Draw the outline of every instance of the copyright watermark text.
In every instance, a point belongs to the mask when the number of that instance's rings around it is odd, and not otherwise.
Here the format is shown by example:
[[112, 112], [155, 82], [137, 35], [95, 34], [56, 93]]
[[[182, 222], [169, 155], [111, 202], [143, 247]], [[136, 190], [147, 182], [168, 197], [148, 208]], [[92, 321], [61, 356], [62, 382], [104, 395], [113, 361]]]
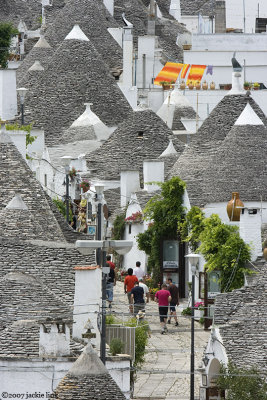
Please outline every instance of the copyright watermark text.
[[57, 395], [53, 393], [49, 392], [42, 393], [40, 392], [33, 392], [17, 393], [13, 393], [5, 392], [5, 391], [0, 394], [0, 400], [11, 399], [21, 399], [25, 400], [32, 399], [57, 399]]

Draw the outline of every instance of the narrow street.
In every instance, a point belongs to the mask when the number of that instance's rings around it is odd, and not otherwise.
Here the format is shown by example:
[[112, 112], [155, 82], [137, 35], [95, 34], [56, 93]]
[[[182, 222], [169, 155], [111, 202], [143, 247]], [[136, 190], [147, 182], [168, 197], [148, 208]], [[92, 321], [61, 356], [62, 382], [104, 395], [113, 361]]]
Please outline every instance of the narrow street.
[[[137, 379], [135, 383], [134, 398], [140, 400], [149, 399], [188, 400], [190, 389], [190, 348], [191, 344], [190, 325], [190, 317], [180, 316], [182, 307], [186, 307], [187, 303], [180, 304], [177, 310], [179, 326], [175, 328], [173, 320], [168, 327], [168, 333], [162, 336], [159, 321], [157, 305], [153, 300], [146, 305], [146, 318], [150, 325], [151, 333], [146, 350], [145, 362], [137, 373]], [[201, 325], [195, 321], [195, 369], [200, 364], [203, 352], [209, 337], [209, 332], [204, 331]], [[121, 318], [127, 319], [127, 298], [123, 291], [123, 283], [118, 281], [114, 291], [114, 303], [113, 310], [121, 315]], [[195, 378], [195, 397], [198, 398], [199, 394], [199, 375], [196, 371]]]

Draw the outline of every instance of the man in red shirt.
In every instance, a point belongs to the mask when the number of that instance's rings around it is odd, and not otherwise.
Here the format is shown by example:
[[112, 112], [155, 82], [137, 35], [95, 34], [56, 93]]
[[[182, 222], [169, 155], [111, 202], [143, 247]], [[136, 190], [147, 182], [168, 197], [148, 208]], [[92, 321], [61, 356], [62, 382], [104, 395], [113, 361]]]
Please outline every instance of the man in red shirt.
[[138, 278], [134, 275], [133, 274], [133, 269], [131, 268], [128, 269], [128, 274], [125, 278], [124, 283], [124, 290], [125, 294], [127, 293], [129, 304], [130, 304], [129, 309], [130, 312], [133, 313], [133, 309], [131, 295], [131, 290], [134, 288], [135, 282], [138, 282]]
[[167, 289], [167, 284], [163, 283], [160, 290], [155, 294], [155, 299], [159, 306], [159, 312], [161, 328], [162, 328], [161, 334], [163, 334], [167, 332], [166, 322], [167, 322], [168, 307], [171, 300], [171, 295], [169, 291]]
[[110, 268], [114, 270], [115, 270], [115, 264], [111, 261], [111, 257], [109, 254], [107, 257], [107, 264], [109, 264]]

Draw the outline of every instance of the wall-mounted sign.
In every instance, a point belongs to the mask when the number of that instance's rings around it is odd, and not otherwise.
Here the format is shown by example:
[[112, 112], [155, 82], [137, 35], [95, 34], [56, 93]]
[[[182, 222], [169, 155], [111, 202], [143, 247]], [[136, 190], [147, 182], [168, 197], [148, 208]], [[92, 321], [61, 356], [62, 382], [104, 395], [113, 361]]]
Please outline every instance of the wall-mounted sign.
[[87, 228], [87, 234], [91, 236], [96, 236], [96, 225], [88, 225]]
[[166, 240], [164, 241], [163, 242], [163, 269], [169, 269], [167, 268], [173, 269], [177, 269], [179, 266], [179, 246], [178, 241], [172, 240]]

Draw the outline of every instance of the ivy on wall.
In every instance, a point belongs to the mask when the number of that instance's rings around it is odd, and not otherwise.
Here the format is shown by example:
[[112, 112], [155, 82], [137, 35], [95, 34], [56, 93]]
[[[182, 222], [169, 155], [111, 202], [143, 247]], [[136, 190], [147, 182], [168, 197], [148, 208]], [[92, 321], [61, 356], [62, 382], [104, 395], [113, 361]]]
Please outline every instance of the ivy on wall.
[[7, 68], [10, 48], [12, 36], [16, 35], [20, 32], [14, 27], [12, 23], [8, 22], [1, 22], [0, 25], [0, 68]]

